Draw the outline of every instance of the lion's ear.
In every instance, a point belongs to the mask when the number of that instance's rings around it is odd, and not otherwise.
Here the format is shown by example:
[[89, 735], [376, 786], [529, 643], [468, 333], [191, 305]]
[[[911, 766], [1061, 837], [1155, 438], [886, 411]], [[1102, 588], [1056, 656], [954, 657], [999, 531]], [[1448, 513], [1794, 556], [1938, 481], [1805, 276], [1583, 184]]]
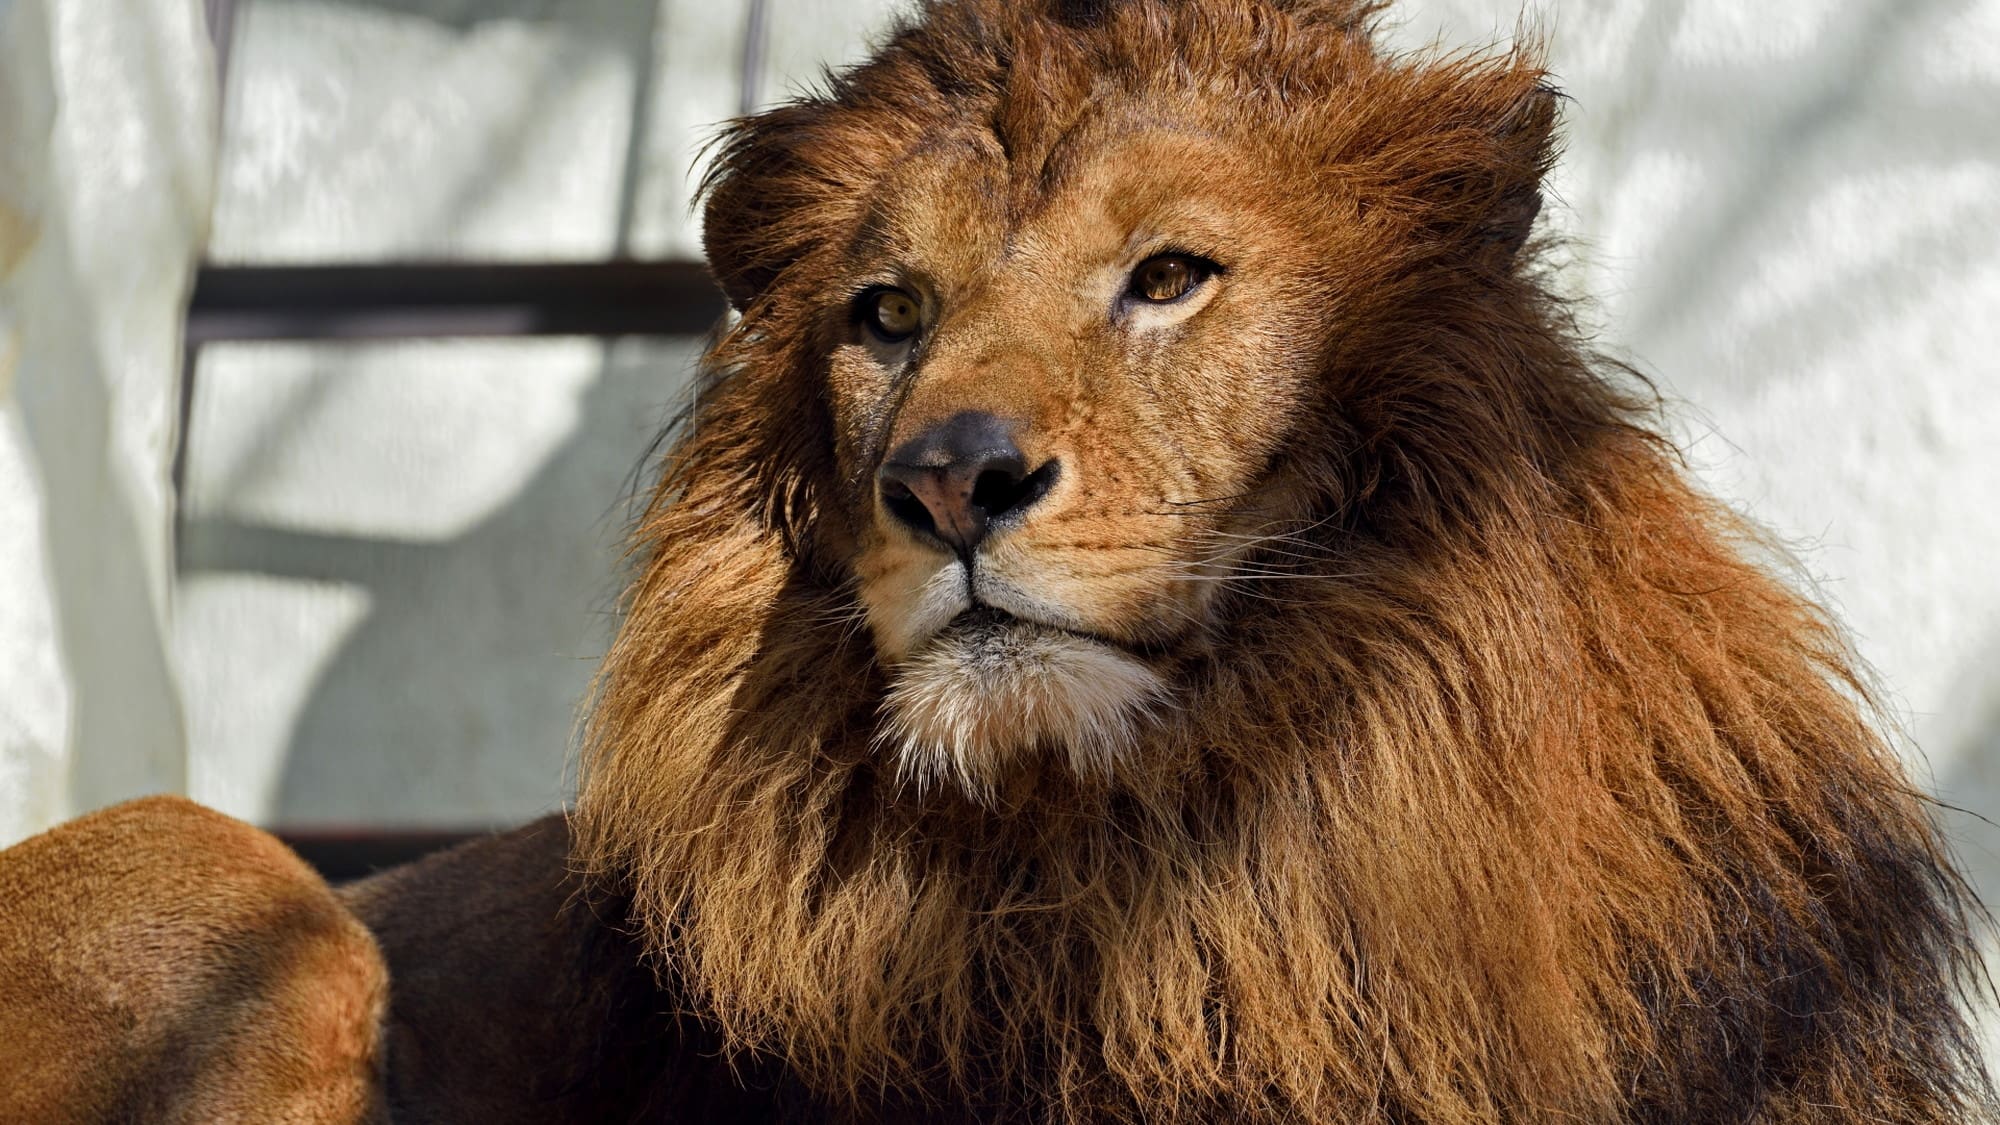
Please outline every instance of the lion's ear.
[[746, 123], [727, 136], [701, 189], [703, 250], [711, 271], [733, 308], [741, 312], [770, 284], [783, 264], [771, 261], [771, 249], [763, 238], [775, 216], [769, 214], [769, 196], [758, 189], [765, 180], [754, 166], [757, 161], [745, 133], [755, 127]]
[[864, 220], [867, 190], [912, 142], [921, 125], [907, 112], [862, 111], [842, 103], [839, 90], [853, 76], [837, 79], [833, 95], [804, 98], [732, 123], [714, 145], [714, 157], [701, 185], [704, 251], [713, 274], [735, 309], [744, 311], [795, 266], [828, 250], [829, 232], [855, 231]]
[[741, 311], [765, 291], [777, 276], [806, 250], [811, 216], [799, 213], [811, 208], [816, 195], [807, 188], [817, 180], [801, 148], [818, 123], [818, 106], [803, 101], [736, 122], [716, 141], [714, 158], [701, 184], [703, 246], [709, 267], [733, 307]]
[[1501, 268], [1511, 263], [1526, 242], [1542, 206], [1542, 180], [1554, 157], [1554, 133], [1560, 94], [1546, 82], [1538, 82], [1509, 108], [1496, 130], [1497, 153], [1494, 201], [1480, 229], [1482, 255]]
[[[743, 252], [743, 243], [751, 228], [738, 209], [717, 207], [722, 193], [710, 193], [704, 207], [703, 248], [711, 272], [733, 309], [742, 312], [775, 276], [774, 271], [755, 267], [750, 256]], [[725, 221], [717, 222], [719, 213], [728, 216]]]

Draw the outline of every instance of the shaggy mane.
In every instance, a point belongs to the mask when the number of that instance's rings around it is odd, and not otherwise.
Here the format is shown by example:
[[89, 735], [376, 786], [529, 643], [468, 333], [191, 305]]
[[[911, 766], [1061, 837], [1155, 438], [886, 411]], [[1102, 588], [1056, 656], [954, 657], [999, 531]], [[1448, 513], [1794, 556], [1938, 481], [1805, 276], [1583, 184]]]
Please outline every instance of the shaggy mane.
[[[1582, 346], [1530, 260], [1490, 269], [1491, 222], [1552, 160], [1553, 101], [1533, 57], [1389, 59], [1369, 46], [1366, 4], [1236, 0], [1022, 3], [936, 2], [828, 91], [734, 126], [708, 185], [710, 257], [742, 315], [711, 352], [699, 403], [636, 534], [641, 567], [598, 687], [576, 816], [578, 862], [630, 899], [659, 974], [738, 1051], [780, 1059], [814, 1088], [865, 1106], [887, 1092], [960, 1101], [997, 1116], [1206, 1121], [1256, 1117], [1308, 1121], [1972, 1121], [1994, 1110], [1960, 1003], [1975, 970], [1966, 893], [1896, 760], [1853, 657], [1820, 611], [1771, 576], [1755, 530], [1691, 488], [1629, 378]], [[856, 228], [867, 185], [930, 130], [990, 120], [1018, 165], [1048, 151], [1096, 91], [1158, 87], [1279, 122], [1322, 107], [1349, 182], [1373, 185], [1380, 221], [1421, 225], [1403, 256], [1349, 263], [1352, 329], [1325, 344], [1332, 411], [1296, 452], [1313, 510], [1281, 528], [1293, 569], [1328, 578], [1230, 594], [1213, 650], [1185, 668], [1114, 778], [1025, 769], [984, 799], [903, 782], [879, 750], [885, 685], [842, 567], [855, 535], [831, 458], [817, 322], [828, 247]]]

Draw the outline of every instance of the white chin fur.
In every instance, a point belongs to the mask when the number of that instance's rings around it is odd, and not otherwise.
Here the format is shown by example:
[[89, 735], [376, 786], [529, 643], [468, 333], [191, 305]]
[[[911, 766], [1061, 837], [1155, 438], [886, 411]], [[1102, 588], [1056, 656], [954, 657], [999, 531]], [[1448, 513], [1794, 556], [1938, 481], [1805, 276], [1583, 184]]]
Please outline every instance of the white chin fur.
[[897, 665], [884, 704], [883, 741], [897, 758], [899, 771], [925, 785], [951, 779], [976, 797], [987, 793], [1013, 757], [1037, 747], [1065, 750], [1071, 768], [1082, 776], [1106, 776], [1133, 747], [1141, 721], [1164, 700], [1164, 681], [1148, 666], [1107, 644], [1050, 628], [1016, 621], [954, 627], [937, 634]]

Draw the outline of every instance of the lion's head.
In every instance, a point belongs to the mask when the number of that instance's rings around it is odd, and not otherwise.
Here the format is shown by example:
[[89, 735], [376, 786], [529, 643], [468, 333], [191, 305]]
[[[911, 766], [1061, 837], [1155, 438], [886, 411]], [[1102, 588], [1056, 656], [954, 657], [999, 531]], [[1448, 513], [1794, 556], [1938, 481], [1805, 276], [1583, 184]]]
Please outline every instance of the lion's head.
[[1779, 1112], [1783, 1096], [1957, 1112], [1979, 1096], [1952, 990], [1966, 952], [1956, 884], [1873, 724], [1847, 654], [1816, 612], [1745, 559], [1755, 537], [1687, 487], [1625, 376], [1588, 353], [1542, 282], [1528, 236], [1553, 146], [1556, 99], [1531, 55], [1396, 59], [1373, 48], [1359, 0], [939, 0], [829, 90], [734, 126], [706, 191], [709, 259], [737, 310], [640, 532], [645, 560], [596, 702], [578, 820], [580, 858], [628, 894], [662, 968], [739, 1049], [776, 1054], [817, 1086], [862, 1098], [889, 1087], [1107, 1115], [1441, 1121]]
[[[795, 465], [817, 553], [852, 589], [889, 682], [882, 735], [906, 771], [982, 789], [1033, 751], [1053, 751], [1085, 774], [1111, 772], [1183, 693], [1189, 658], [1211, 651], [1236, 615], [1318, 558], [1285, 554], [1285, 537], [1354, 506], [1370, 483], [1354, 474], [1361, 446], [1397, 440], [1395, 411], [1452, 405], [1403, 382], [1478, 379], [1443, 349], [1494, 346], [1535, 295], [1509, 290], [1512, 259], [1536, 213], [1554, 106], [1537, 66], [1517, 58], [1419, 70], [1386, 66], [1356, 33], [1356, 4], [1110, 8], [1093, 27], [990, 7], [943, 7], [825, 102], [805, 102], [744, 125], [721, 154], [706, 217], [711, 260], [749, 321], [791, 317], [779, 339], [738, 330], [743, 347], [794, 354], [736, 360], [805, 367], [826, 429], [812, 465]], [[1605, 403], [1564, 401], [1585, 388], [1471, 386], [1474, 410], [1533, 409], [1560, 427], [1603, 425]], [[1456, 416], [1448, 420], [1489, 459], [1519, 429]]]

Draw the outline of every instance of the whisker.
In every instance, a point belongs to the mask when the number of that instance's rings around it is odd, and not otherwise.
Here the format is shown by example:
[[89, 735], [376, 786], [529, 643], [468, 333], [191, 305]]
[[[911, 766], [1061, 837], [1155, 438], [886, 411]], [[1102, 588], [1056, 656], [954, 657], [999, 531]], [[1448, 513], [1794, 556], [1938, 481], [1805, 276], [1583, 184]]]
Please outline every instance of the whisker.
[[1313, 573], [1283, 573], [1231, 572], [1220, 574], [1180, 574], [1172, 576], [1175, 581], [1209, 581], [1213, 582], [1345, 580], [1364, 576], [1361, 572], [1352, 572], [1327, 574]]
[[1191, 499], [1182, 501], [1168, 500], [1163, 500], [1164, 503], [1176, 506], [1196, 506], [1230, 502], [1256, 496], [1258, 492], [1257, 488], [1240, 493], [1213, 497]]
[[1173, 511], [1153, 509], [1139, 509], [1137, 514], [1151, 517], [1212, 519], [1227, 515], [1251, 516], [1269, 514], [1274, 510], [1266, 508], [1238, 508], [1223, 512], [1201, 510], [1185, 511]]
[[1246, 559], [1258, 553], [1280, 556], [1308, 564], [1322, 562], [1334, 555], [1330, 549], [1322, 549], [1317, 553], [1284, 550], [1267, 542], [1248, 542], [1248, 543], [1228, 545], [1203, 557], [1189, 561], [1199, 565], [1219, 563], [1228, 560], [1234, 561]]

